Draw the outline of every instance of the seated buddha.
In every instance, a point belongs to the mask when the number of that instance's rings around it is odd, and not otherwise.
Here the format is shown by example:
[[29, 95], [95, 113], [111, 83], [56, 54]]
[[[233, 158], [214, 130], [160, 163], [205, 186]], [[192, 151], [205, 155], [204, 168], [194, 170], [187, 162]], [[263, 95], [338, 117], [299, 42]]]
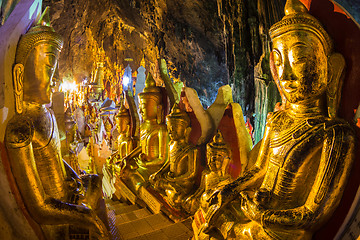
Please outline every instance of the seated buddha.
[[[120, 172], [119, 165], [115, 165], [116, 162], [119, 162], [132, 151], [134, 147], [134, 143], [132, 138], [130, 135], [130, 128], [131, 120], [129, 112], [126, 108], [124, 104], [121, 104], [120, 110], [119, 111], [117, 115], [115, 116], [116, 128], [119, 134], [118, 138], [117, 139], [117, 151], [113, 154], [107, 159], [107, 165], [108, 169], [113, 169], [111, 168], [117, 167], [117, 172]], [[110, 172], [114, 173], [116, 172], [112, 171]]]
[[150, 183], [152, 183], [155, 190], [162, 194], [169, 204], [176, 209], [181, 209], [182, 204], [189, 195], [193, 193], [197, 176], [198, 176], [200, 161], [197, 148], [192, 144], [187, 141], [191, 130], [189, 117], [185, 111], [181, 111], [177, 103], [175, 103], [170, 114], [166, 118], [168, 133], [170, 138], [169, 149], [169, 161], [157, 172], [150, 176]]
[[204, 210], [208, 208], [208, 200], [214, 191], [223, 186], [231, 182], [231, 176], [228, 171], [229, 163], [231, 159], [231, 149], [225, 142], [220, 131], [218, 131], [211, 142], [207, 144], [206, 154], [207, 162], [207, 167], [202, 173], [200, 186], [199, 187], [194, 194], [187, 198], [185, 202], [185, 208], [189, 213], [194, 214], [201, 206]]
[[163, 115], [162, 96], [160, 88], [156, 86], [156, 83], [150, 73], [145, 82], [145, 87], [142, 93], [139, 93], [139, 111], [142, 117], [143, 121], [140, 125], [140, 146], [136, 148], [126, 156], [122, 162], [121, 176], [132, 191], [137, 192], [144, 183], [148, 181], [150, 175], [159, 170], [165, 163], [168, 158], [168, 137], [166, 125], [163, 120]]
[[286, 100], [280, 110], [268, 115], [266, 128], [255, 164], [240, 177], [217, 192], [209, 199], [210, 207], [206, 212], [202, 226], [195, 234], [197, 239], [232, 239], [311, 239], [314, 232], [328, 220], [340, 202], [352, 163], [355, 138], [353, 130], [348, 123], [336, 116], [340, 95], [341, 77], [345, 62], [340, 54], [334, 53], [331, 39], [318, 20], [309, 14], [305, 6], [299, 0], [288, 0], [285, 6], [285, 17], [270, 28], [270, 35], [272, 42], [272, 73], [280, 91]]
[[59, 231], [67, 231], [62, 227], [71, 225], [77, 228], [92, 229], [92, 234], [103, 239], [107, 234], [106, 226], [99, 216], [104, 216], [104, 212], [99, 209], [102, 202], [101, 181], [96, 175], [86, 175], [80, 178], [62, 159], [59, 135], [55, 118], [53, 114], [45, 105], [50, 103], [52, 79], [63, 43], [61, 36], [57, 34], [47, 21], [47, 9], [36, 25], [20, 38], [17, 48], [13, 70], [13, 78], [15, 98], [15, 115], [9, 122], [6, 129], [5, 140], [8, 156], [14, 178], [25, 206], [32, 219], [40, 225], [47, 239], [59, 239]]

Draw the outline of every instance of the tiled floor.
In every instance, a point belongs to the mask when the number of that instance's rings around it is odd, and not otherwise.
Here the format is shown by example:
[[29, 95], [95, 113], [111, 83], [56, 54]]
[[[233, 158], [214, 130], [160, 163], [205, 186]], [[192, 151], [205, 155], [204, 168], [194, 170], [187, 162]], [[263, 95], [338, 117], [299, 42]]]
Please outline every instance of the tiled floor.
[[112, 238], [114, 240], [186, 240], [190, 239], [192, 235], [191, 227], [191, 221], [190, 219], [183, 222], [174, 223], [161, 213], [155, 215], [145, 208], [140, 208], [135, 205], [130, 205], [116, 201], [107, 200], [108, 212]]

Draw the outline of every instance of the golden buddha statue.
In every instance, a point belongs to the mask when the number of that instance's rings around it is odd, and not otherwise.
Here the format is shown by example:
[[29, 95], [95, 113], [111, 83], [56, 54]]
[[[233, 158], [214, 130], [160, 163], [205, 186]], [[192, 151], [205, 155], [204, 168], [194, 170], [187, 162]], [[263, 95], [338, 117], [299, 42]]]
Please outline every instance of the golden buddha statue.
[[162, 194], [171, 206], [178, 209], [181, 209], [182, 204], [189, 195], [194, 191], [195, 183], [199, 170], [200, 161], [197, 148], [192, 144], [188, 142], [188, 138], [191, 131], [190, 123], [190, 119], [185, 111], [181, 111], [177, 103], [175, 103], [170, 114], [166, 118], [168, 133], [170, 138], [169, 151], [169, 161], [157, 172], [150, 176], [150, 181], [153, 185], [155, 190]]
[[145, 87], [142, 93], [139, 93], [139, 111], [142, 117], [143, 121], [140, 125], [140, 146], [136, 148], [124, 159], [121, 173], [121, 177], [125, 179], [132, 191], [137, 192], [144, 183], [148, 181], [150, 175], [159, 170], [165, 163], [168, 158], [168, 137], [166, 125], [163, 120], [163, 115], [162, 96], [160, 88], [156, 86], [156, 83], [150, 73], [145, 82]]
[[273, 25], [270, 30], [273, 46], [272, 54], [273, 62], [272, 73], [286, 101], [280, 110], [269, 115], [267, 121], [266, 128], [255, 164], [239, 178], [215, 193], [209, 200], [210, 206], [204, 217], [204, 221], [196, 219], [203, 223], [195, 233], [195, 238], [200, 239], [231, 239], [311, 239], [313, 233], [329, 219], [340, 202], [352, 163], [355, 138], [353, 130], [347, 122], [336, 117], [336, 112], [340, 97], [341, 82], [340, 78], [345, 64], [342, 56], [332, 51], [332, 41], [317, 19], [308, 14], [306, 7], [298, 0], [288, 0], [285, 7], [285, 17], [279, 22]]
[[207, 165], [208, 168], [202, 172], [201, 182], [199, 187], [195, 193], [186, 199], [185, 204], [185, 208], [189, 213], [194, 214], [199, 207], [206, 209], [208, 208], [208, 200], [214, 191], [223, 186], [231, 182], [231, 176], [228, 171], [229, 164], [232, 156], [231, 150], [229, 146], [225, 143], [220, 131], [219, 130], [213, 138], [212, 142], [208, 143], [206, 151]]
[[[69, 225], [92, 230], [92, 234], [100, 238], [107, 236], [107, 230], [104, 223], [98, 216], [104, 213], [98, 208], [102, 202], [101, 181], [96, 175], [87, 175], [79, 178], [76, 174], [62, 159], [59, 135], [55, 118], [51, 111], [47, 109], [45, 105], [50, 103], [52, 79], [63, 43], [62, 39], [49, 24], [48, 9], [46, 9], [39, 22], [20, 38], [17, 48], [13, 70], [13, 77], [15, 97], [16, 114], [9, 122], [6, 129], [5, 141], [13, 176], [20, 191], [25, 206], [30, 215], [41, 227], [47, 239], [59, 239], [58, 231], [65, 231], [64, 227]], [[83, 181], [89, 183], [83, 188]]]
[[122, 164], [115, 165], [116, 162], [120, 163], [123, 158], [124, 158], [133, 150], [134, 146], [134, 142], [130, 134], [130, 128], [131, 120], [129, 112], [126, 108], [124, 104], [121, 104], [121, 105], [120, 109], [118, 113], [115, 117], [116, 127], [119, 134], [118, 138], [117, 139], [117, 151], [113, 154], [107, 160], [108, 169], [113, 169], [111, 172], [113, 175], [114, 171], [113, 167], [116, 167], [116, 172], [118, 172], [121, 170], [117, 167]]

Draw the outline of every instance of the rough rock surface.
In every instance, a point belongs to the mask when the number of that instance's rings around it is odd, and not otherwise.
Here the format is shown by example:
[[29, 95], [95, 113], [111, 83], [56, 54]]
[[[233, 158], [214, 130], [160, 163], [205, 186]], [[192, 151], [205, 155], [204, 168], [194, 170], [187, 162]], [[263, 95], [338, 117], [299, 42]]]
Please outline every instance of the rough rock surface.
[[[208, 1], [204, 0], [196, 1], [152, 0], [148, 1], [136, 0], [44, 0], [43, 6], [51, 6], [52, 25], [65, 39], [64, 47], [59, 64], [60, 78], [72, 77], [79, 81], [85, 78], [90, 78], [95, 66], [96, 56], [99, 47], [103, 46], [106, 55], [107, 79], [117, 80], [128, 63], [135, 71], [139, 66], [143, 57], [146, 63], [146, 69], [151, 71], [157, 79], [158, 67], [157, 60], [161, 57], [167, 60], [172, 77], [179, 79], [188, 86], [196, 89], [204, 105], [208, 106], [215, 99], [217, 90], [221, 86], [228, 83], [228, 76], [225, 58], [225, 53], [222, 35], [222, 26], [218, 14], [216, 1]], [[126, 62], [125, 58], [132, 58], [132, 62]]]

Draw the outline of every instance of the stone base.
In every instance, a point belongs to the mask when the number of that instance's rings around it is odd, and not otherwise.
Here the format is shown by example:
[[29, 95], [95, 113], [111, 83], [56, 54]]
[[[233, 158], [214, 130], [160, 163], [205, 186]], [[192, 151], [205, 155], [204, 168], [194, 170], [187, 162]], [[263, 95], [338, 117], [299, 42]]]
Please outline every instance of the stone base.
[[[153, 189], [153, 188], [149, 187], [145, 188], [143, 186], [141, 191], [142, 195], [140, 197], [148, 206], [152, 211], [156, 213], [159, 211], [163, 212], [166, 215], [172, 220], [175, 222], [179, 222], [182, 221], [188, 217], [189, 217], [186, 213], [181, 211], [181, 210], [173, 208], [158, 192]], [[160, 204], [160, 208], [159, 210], [159, 206]]]
[[147, 205], [151, 210], [154, 214], [160, 213], [162, 207], [162, 203], [160, 202], [158, 198], [157, 198], [144, 187], [141, 187], [140, 190], [140, 197]]
[[[128, 200], [133, 204], [135, 204], [137, 199], [137, 197], [126, 185], [120, 178], [116, 178], [115, 188], [115, 192], [119, 194], [124, 198]], [[116, 197], [120, 198], [119, 196]]]

